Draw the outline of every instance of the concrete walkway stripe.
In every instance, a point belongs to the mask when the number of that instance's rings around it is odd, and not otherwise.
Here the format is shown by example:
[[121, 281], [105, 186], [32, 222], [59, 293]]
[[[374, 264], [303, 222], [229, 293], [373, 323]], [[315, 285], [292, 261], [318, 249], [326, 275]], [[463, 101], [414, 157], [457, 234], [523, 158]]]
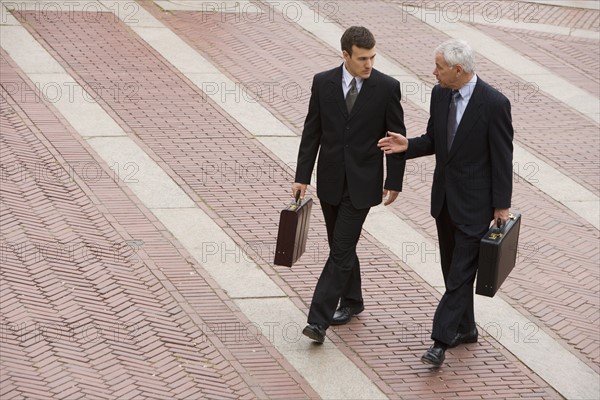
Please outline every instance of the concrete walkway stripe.
[[236, 245], [230, 237], [205, 213], [197, 207], [191, 208], [156, 208], [151, 210], [159, 219], [190, 253], [227, 293], [230, 298], [254, 298], [283, 297], [284, 293], [246, 254], [241, 247]]
[[[515, 165], [534, 165], [538, 168], [535, 177], [526, 175], [519, 168], [514, 172], [529, 183], [579, 215], [597, 229], [600, 229], [600, 210], [598, 206], [600, 199], [593, 193], [548, 164], [515, 142], [513, 158]], [[412, 103], [429, 113], [429, 105], [426, 100], [430, 98], [431, 86], [424, 82], [411, 72], [399, 66], [378, 49], [377, 64], [379, 69], [395, 77], [403, 84], [410, 83], [410, 95], [402, 94]], [[339, 49], [339, 40], [344, 30], [336, 24], [315, 22], [313, 11], [303, 4], [292, 1], [275, 1], [265, 1], [283, 13], [291, 3], [295, 8], [300, 7], [299, 17], [297, 22], [300, 26], [337, 50]], [[517, 53], [507, 48], [506, 60], [512, 60], [517, 57]], [[598, 112], [598, 100], [592, 100], [591, 105], [596, 104], [596, 112]], [[472, 36], [483, 35], [473, 30]]]
[[534, 3], [546, 5], [566, 7], [573, 8], [579, 8], [596, 10], [600, 10], [600, 3], [596, 0], [522, 0], [525, 2], [530, 3]]
[[[132, 165], [136, 169], [135, 178], [125, 180], [135, 194], [149, 209], [160, 208], [172, 208], [176, 209], [194, 207], [194, 203], [182, 189], [133, 141], [127, 136], [121, 137], [100, 137], [88, 138], [87, 143], [110, 165], [120, 165], [129, 170]], [[71, 118], [67, 117], [67, 121], [71, 122]]]
[[[600, 39], [600, 32], [588, 30], [539, 23], [525, 19], [522, 21], [515, 21], [514, 19], [496, 18], [494, 14], [488, 17], [473, 12], [472, 7], [461, 9], [457, 3], [448, 3], [446, 7], [442, 6], [443, 11], [438, 12], [428, 7], [423, 8], [420, 4], [414, 3], [406, 3], [401, 6], [404, 14], [416, 17], [425, 23], [428, 20], [433, 23], [439, 18], [443, 18], [452, 23], [458, 22], [467, 23], [473, 23], [536, 32], [590, 39]], [[492, 10], [495, 10], [496, 5], [491, 2]]]
[[[21, 26], [15, 25], [16, 19], [11, 15], [7, 15], [8, 25], [2, 25], [2, 34], [0, 38], [0, 46], [6, 50], [17, 63], [25, 66], [24, 71], [31, 76], [36, 85], [38, 95], [43, 95], [57, 107], [70, 121], [75, 128], [84, 136], [112, 136], [125, 135], [112, 118], [101, 116], [96, 119], [90, 117], [98, 113], [100, 106], [93, 101], [93, 97], [83, 90], [66, 72], [30, 35], [24, 36], [26, 30]], [[31, 59], [36, 59], [37, 63], [29, 63]]]
[[322, 345], [316, 345], [307, 340], [301, 333], [303, 326], [296, 322], [306, 320], [306, 315], [297, 308], [288, 297], [284, 299], [235, 299], [235, 303], [250, 320], [262, 327], [270, 327], [268, 334], [269, 339], [277, 349], [303, 376], [313, 388], [319, 388], [319, 394], [325, 399], [383, 399], [387, 398], [358, 368], [354, 363], [350, 361], [340, 352], [332, 341], [328, 340]]
[[[398, 244], [397, 238], [411, 238], [411, 243], [417, 242], [427, 244], [428, 248], [435, 248], [434, 244], [411, 228], [392, 212], [382, 207], [375, 208], [367, 221], [365, 229], [383, 243], [389, 246], [401, 259], [405, 259], [401, 248], [397, 248]], [[551, 349], [552, 353], [558, 355], [563, 365], [567, 364], [569, 368], [583, 376], [592, 376], [597, 378], [596, 374], [586, 365], [544, 333], [540, 331], [539, 336], [545, 335], [542, 342]], [[259, 137], [258, 139], [287, 163], [293, 163], [295, 159], [295, 152], [290, 150], [297, 144], [297, 138], [267, 138]], [[514, 323], [516, 317], [524, 319], [522, 315], [500, 299], [491, 299], [493, 307], [503, 310], [504, 319], [500, 319], [493, 321], [505, 330], [516, 329], [522, 337], [528, 334], [525, 324], [519, 326], [515, 328]], [[526, 361], [530, 359], [542, 360], [547, 359], [548, 347], [542, 348], [530, 345], [524, 349], [517, 346], [512, 346], [512, 340], [499, 337], [500, 342], [520, 358]], [[567, 384], [571, 381], [563, 380], [565, 374], [558, 374], [554, 371], [534, 370], [553, 386], [569, 397], [580, 397], [580, 392], [576, 392]], [[341, 32], [340, 28], [331, 24], [316, 25], [310, 19], [308, 23], [314, 30], [307, 29], [320, 38], [334, 43], [336, 48]], [[245, 300], [238, 299], [236, 303], [243, 308], [250, 319], [258, 323], [260, 318], [266, 318], [261, 311], [253, 317], [249, 315], [258, 310], [266, 310], [265, 304], [273, 299], [261, 299], [251, 304]], [[415, 269], [421, 270], [422, 276], [432, 286], [442, 289], [440, 278], [435, 275], [422, 272], [428, 270], [438, 271], [439, 268], [432, 268], [425, 263], [421, 265], [413, 260], [407, 260], [410, 267], [415, 265]], [[300, 372], [306, 371], [299, 360], [295, 360], [287, 345], [274, 342], [277, 347]], [[317, 385], [315, 378], [309, 375], [303, 374], [307, 380], [313, 384]], [[583, 385], [587, 388], [595, 389], [594, 383], [595, 379], [591, 379], [589, 385]], [[280, 321], [286, 321], [285, 316], [278, 316], [273, 320]], [[173, 62], [175, 66], [181, 70], [185, 69], [186, 65], [179, 65]], [[403, 71], [399, 75], [413, 76]], [[304, 15], [312, 15], [307, 8]], [[286, 7], [283, 2], [277, 7]], [[400, 227], [399, 231], [395, 231], [394, 227]], [[491, 314], [495, 316], [500, 314], [496, 312]], [[391, 232], [381, 228], [392, 229]], [[299, 7], [297, 2], [294, 7]]]
[[247, 13], [251, 12], [258, 13], [262, 13], [261, 9], [249, 0], [231, 0], [217, 1], [219, 2], [208, 0], [155, 0], [155, 3], [160, 6], [163, 10], [172, 11], [201, 11], [210, 13], [216, 11], [228, 13], [238, 13], [242, 12]]
[[[134, 161], [139, 168], [134, 180], [124, 180], [141, 201], [207, 271], [240, 307], [251, 321], [262, 326], [272, 326], [272, 317], [264, 312], [270, 307], [277, 307], [282, 314], [277, 315], [277, 322], [288, 321], [284, 326], [289, 327], [294, 326], [296, 333], [301, 327], [297, 321], [304, 321], [306, 317], [268, 276], [265, 272], [250, 259], [239, 260], [245, 253], [214, 221], [190, 199], [150, 156], [119, 128], [117, 137], [110, 136], [106, 137], [82, 135], [108, 165], [123, 164]], [[339, 398], [339, 389], [332, 394], [331, 377], [323, 371], [337, 372], [335, 380], [340, 386], [347, 388], [349, 397], [364, 399], [385, 399], [385, 395], [332, 343], [326, 344], [323, 352], [311, 351], [318, 347], [304, 338], [287, 342], [271, 338], [276, 346], [300, 374], [304, 376], [322, 398]], [[6, 37], [5, 32], [10, 28], [14, 45], [3, 46], [10, 56], [17, 54], [16, 64], [25, 71], [38, 71], [37, 60], [47, 61], [53, 58], [25, 29], [13, 20], [10, 25], [0, 26], [0, 37]], [[168, 48], [182, 48], [182, 41], [141, 8], [138, 21], [144, 21], [146, 35], [155, 42], [174, 41]], [[99, 105], [92, 103], [96, 105], [88, 110], [88, 118], [101, 121], [111, 117]], [[27, 43], [41, 58], [19, 57], [19, 43]], [[123, 3], [109, 2], [103, 4], [121, 18], [125, 14], [117, 11]], [[60, 78], [72, 82], [76, 81], [62, 69], [55, 72]], [[64, 118], [76, 127], [75, 115], [67, 113]], [[75, 98], [73, 108], [81, 107], [82, 98]], [[237, 257], [223, 257], [223, 250], [233, 254]], [[185, 57], [170, 61], [186, 63]], [[191, 69], [187, 73], [198, 73], [202, 71]], [[155, 26], [153, 33], [148, 31], [149, 26]], [[190, 49], [192, 55], [198, 54]], [[85, 88], [77, 88], [83, 92]], [[320, 366], [315, 368], [314, 363]]]

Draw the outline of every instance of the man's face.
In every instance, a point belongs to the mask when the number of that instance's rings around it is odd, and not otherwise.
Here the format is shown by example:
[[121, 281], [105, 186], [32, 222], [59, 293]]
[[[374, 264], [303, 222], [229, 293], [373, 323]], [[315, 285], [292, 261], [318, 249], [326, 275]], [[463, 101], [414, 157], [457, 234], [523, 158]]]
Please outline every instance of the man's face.
[[436, 54], [435, 59], [435, 67], [433, 73], [442, 87], [454, 89], [460, 89], [459, 78], [462, 68], [460, 65], [454, 66], [452, 67], [448, 66], [442, 54]]
[[360, 48], [354, 45], [352, 47], [352, 57], [345, 51], [343, 51], [343, 55], [347, 69], [352, 76], [357, 76], [364, 79], [369, 79], [374, 64], [374, 60], [376, 53], [375, 48], [369, 49]]

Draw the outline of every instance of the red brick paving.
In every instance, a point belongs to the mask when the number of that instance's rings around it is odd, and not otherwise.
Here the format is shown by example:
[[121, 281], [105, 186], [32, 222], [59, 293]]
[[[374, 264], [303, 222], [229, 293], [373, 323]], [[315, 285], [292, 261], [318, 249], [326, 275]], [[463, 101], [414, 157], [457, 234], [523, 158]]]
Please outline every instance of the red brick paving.
[[[248, 139], [245, 133], [225, 118], [211, 101], [202, 101], [201, 93], [175, 72], [155, 53], [134, 38], [129, 30], [106, 15], [104, 23], [91, 26], [76, 17], [60, 26], [33, 21], [30, 29], [40, 35], [43, 45], [55, 52], [61, 63], [68, 66], [82, 82], [130, 82], [139, 87], [139, 101], [118, 103], [109, 97], [102, 97], [107, 106], [116, 113], [133, 133], [183, 180], [183, 187], [191, 188], [215, 212], [235, 238], [251, 245], [261, 246], [253, 254], [260, 266], [272, 275], [279, 274], [284, 287], [288, 285], [303, 299], [305, 308], [324, 259], [323, 253], [308, 258], [291, 270], [273, 270], [269, 265], [274, 231], [278, 218], [278, 205], [288, 201], [289, 174], [281, 164], [273, 161], [267, 150]], [[344, 352], [356, 352], [367, 364], [367, 373], [375, 372], [374, 380], [388, 395], [413, 396], [419, 398], [446, 397], [446, 381], [464, 380], [465, 387], [475, 387], [469, 393], [475, 396], [490, 393], [502, 397], [536, 396], [542, 398], [560, 397], [542, 381], [505, 351], [495, 349], [490, 341], [484, 340], [471, 351], [463, 349], [449, 351], [447, 367], [440, 373], [434, 372], [418, 361], [427, 341], [425, 329], [414, 329], [429, 325], [436, 302], [434, 292], [411, 274], [389, 266], [398, 263], [379, 244], [366, 235], [361, 244], [359, 251], [365, 263], [365, 275], [373, 278], [364, 283], [369, 307], [358, 323], [335, 330], [346, 343], [338, 343]], [[207, 174], [207, 164], [229, 167], [252, 165], [275, 170], [274, 177], [261, 180], [257, 191], [254, 180], [244, 179], [230, 170]], [[310, 245], [326, 242], [322, 219], [316, 211]], [[137, 68], [133, 70], [119, 68], [121, 54], [135, 55]], [[435, 374], [433, 382], [415, 384], [411, 379]], [[106, 38], [108, 46], [100, 46], [91, 39], [98, 36]], [[184, 115], [178, 112], [183, 104], [196, 104]], [[393, 330], [374, 339], [373, 332], [389, 328]], [[79, 52], [86, 55], [85, 62], [73, 55]], [[386, 373], [394, 373], [393, 378], [381, 380]], [[207, 150], [198, 158], [198, 148]], [[163, 94], [159, 97], [149, 95], [156, 92]], [[394, 355], [390, 358], [390, 348], [394, 349]]]
[[[316, 397], [313, 390], [270, 345], [266, 339], [246, 334], [247, 321], [188, 254], [172, 245], [172, 241], [152, 216], [121, 183], [115, 183], [113, 171], [92, 157], [88, 146], [51, 112], [51, 107], [29, 95], [27, 102], [3, 90], [1, 107], [2, 147], [2, 268], [0, 272], [1, 314], [1, 398], [38, 397], [85, 398], [255, 398], [276, 397], [283, 389], [290, 398]], [[2, 53], [2, 88], [16, 85], [31, 92], [33, 84], [24, 81]], [[82, 178], [81, 166], [90, 166], [102, 173], [88, 179]], [[170, 287], [186, 300], [177, 302], [166, 289]], [[133, 239], [144, 243], [138, 248], [129, 244]]]
[[[78, 21], [73, 24], [65, 24], [65, 31], [59, 35], [53, 29], [63, 28], [36, 25], [35, 29], [54, 46], [64, 59], [63, 65], [69, 64], [82, 82], [100, 82], [108, 88], [116, 82], [131, 82], [148, 91], [140, 93], [141, 106], [130, 101], [116, 101], [104, 95], [102, 101], [108, 111], [124, 120], [126, 130], [140, 135], [145, 144], [157, 154], [156, 160], [165, 167], [171, 167], [179, 177], [174, 176], [188, 193], [197, 192], [215, 210], [218, 220], [238, 241], [256, 245], [257, 251], [250, 251], [262, 268], [272, 275], [277, 273], [269, 267], [271, 242], [266, 243], [264, 238], [276, 225], [276, 204], [285, 203], [290, 174], [280, 163], [272, 160], [266, 150], [260, 146], [246, 141], [244, 131], [226, 118], [211, 102], [205, 103], [198, 91], [185, 85], [185, 80], [140, 43], [132, 44], [136, 37], [125, 28], [109, 23], [101, 28], [94, 26], [90, 30], [106, 36], [106, 31], [120, 39], [126, 49], [117, 56], [118, 49], [90, 49], [95, 41], [82, 39], [82, 43], [77, 43], [77, 37], [84, 37], [84, 24]], [[453, 370], [433, 374], [417, 362], [417, 358], [423, 350], [435, 302], [432, 290], [425, 288], [419, 279], [389, 268], [390, 263], [396, 265], [399, 261], [366, 234], [360, 245], [361, 259], [371, 261], [366, 267], [366, 276], [371, 277], [365, 286], [371, 306], [358, 322], [335, 330], [345, 342], [338, 345], [349, 354], [356, 350], [370, 368], [375, 364], [376, 382], [382, 386], [391, 386], [396, 393], [413, 398], [442, 397], [458, 393], [463, 398], [482, 396], [499, 398], [532, 396], [541, 398], [558, 397], [547, 385], [529, 372], [507, 352], [496, 350], [494, 341], [485, 341], [475, 346], [451, 351], [448, 364]], [[555, 265], [568, 264], [564, 270], [572, 274], [573, 279], [581, 278], [580, 273], [587, 274], [585, 280], [592, 295], [597, 277], [589, 274], [587, 263], [597, 257], [597, 238], [586, 228], [578, 227], [578, 219], [543, 196], [547, 209], [537, 215], [539, 196], [531, 189], [516, 189], [515, 198], [515, 208], [524, 209], [541, 223], [531, 237], [539, 240], [534, 242], [545, 255], [539, 260], [544, 263], [554, 254]], [[315, 66], [309, 74], [299, 61], [292, 82], [308, 88], [311, 74], [340, 61], [336, 54], [294, 27], [279, 23], [278, 27], [270, 26], [269, 32], [283, 32], [275, 38], [303, 37], [291, 53], [282, 46], [272, 46], [271, 51], [286, 51], [289, 55], [277, 57], [287, 65], [279, 65], [272, 61], [267, 65], [269, 69], [259, 69], [264, 75], [247, 74], [242, 76], [234, 75], [234, 81], [245, 82], [272, 76], [274, 71], [282, 77], [293, 70], [298, 48], [317, 49], [326, 57], [311, 60]], [[285, 281], [281, 283], [286, 292], [299, 293], [305, 305], [310, 298], [315, 280], [325, 256], [319, 243], [324, 242], [323, 224], [317, 209], [311, 235], [312, 257], [293, 271], [284, 271], [281, 275]], [[435, 237], [428, 211], [422, 200], [428, 193], [430, 175], [421, 177], [421, 171], [431, 171], [429, 162], [414, 164], [413, 174], [406, 177], [412, 186], [402, 194], [408, 206], [416, 208], [417, 216], [406, 221], [420, 229], [424, 227], [431, 237]], [[577, 329], [588, 329], [597, 321], [597, 304], [591, 299], [576, 299], [570, 304], [561, 299], [562, 313], [570, 313], [565, 305], [577, 307], [582, 319], [575, 325], [571, 318], [551, 322], [560, 329], [564, 326], [577, 326], [576, 331], [566, 328], [582, 350], [597, 349], [597, 339], [590, 341], [588, 333], [580, 334]], [[113, 204], [109, 209], [111, 223], [131, 231], [139, 223], [140, 218], [154, 220], [147, 212], [133, 212], [137, 207], [127, 207], [119, 212], [119, 207], [109, 201], [114, 188], [110, 192], [99, 183], [86, 196], [98, 196], [101, 200], [93, 202], [103, 209], [108, 204]], [[510, 295], [551, 321], [557, 318], [556, 308], [542, 309], [546, 299], [539, 301], [538, 293], [531, 293], [532, 282], [536, 284], [535, 274], [523, 282], [526, 294], [518, 286]], [[293, 127], [300, 128], [305, 111], [307, 97], [303, 97], [299, 104], [286, 104], [286, 99], [263, 103]], [[540, 242], [540, 238], [547, 238], [547, 227], [555, 228], [561, 223], [570, 223], [575, 231], [567, 236], [576, 235], [582, 236], [571, 254], [562, 255], [564, 244]], [[263, 192], [255, 194], [251, 180], [243, 176], [236, 167], [244, 168], [257, 165], [263, 171], [274, 171], [261, 182]], [[172, 252], [164, 250], [164, 242], [150, 237], [144, 246], [144, 262], [151, 263]], [[245, 218], [248, 210], [237, 198], [243, 192], [250, 192], [248, 203], [264, 211], [267, 215], [254, 217], [261, 225], [261, 230], [247, 227], [253, 218]], [[227, 298], [210, 288], [194, 299], [197, 307]], [[52, 137], [52, 143], [76, 160], [83, 154], [80, 149], [69, 149], [68, 141]], [[0, 377], [2, 390], [10, 388], [12, 394], [31, 386], [25, 377], [16, 386], [13, 379], [6, 381]], [[136, 60], [143, 55], [143, 62], [129, 73], [133, 74], [143, 68], [142, 73], [132, 79], [126, 72], [128, 61], [119, 61], [128, 55]], [[406, 106], [409, 127], [422, 125], [427, 117]], [[556, 286], [561, 283], [551, 283], [546, 287], [550, 297], [557, 293], [571, 299], [574, 289], [566, 290]], [[215, 57], [217, 63], [228, 70], [238, 68], [240, 75], [247, 70], [228, 60], [229, 65], [221, 61], [225, 58], [235, 59], [225, 51], [222, 58]], [[185, 271], [182, 267], [170, 276], [180, 278], [177, 288], [180, 292], [185, 290]], [[175, 13], [174, 21], [168, 22], [176, 27], [179, 19], [194, 20], [186, 13]], [[167, 91], [155, 98], [167, 86], [175, 89], [186, 102]], [[501, 373], [483, 364], [487, 361], [498, 364], [506, 373]], [[215, 130], [210, 127], [218, 127], [219, 134], [226, 133], [220, 143], [213, 139]], [[240, 161], [232, 162], [231, 146], [242, 155]], [[235, 350], [234, 344], [224, 341], [220, 351]], [[229, 41], [233, 43], [242, 36], [248, 36], [251, 32], [247, 31], [243, 34], [236, 32]], [[186, 119], [172, 109], [190, 108]], [[256, 51], [256, 45], [250, 42], [236, 49], [239, 53], [248, 46]], [[86, 59], [72, 57], [67, 53], [78, 50]], [[591, 249], [591, 253], [580, 256], [582, 263], [574, 262], [576, 255]], [[17, 352], [10, 355], [13, 360], [28, 360]], [[171, 108], [157, 117], [161, 105], [168, 104]], [[229, 34], [233, 24], [229, 23], [219, 31]], [[218, 202], [223, 194], [233, 198], [225, 203]], [[209, 317], [214, 321], [222, 321], [222, 313]], [[202, 23], [191, 30], [192, 34], [202, 31]], [[120, 305], [125, 316], [129, 310], [125, 302]], [[0, 363], [2, 370], [1, 377], [5, 377], [5, 365]], [[198, 164], [199, 153], [207, 158]], [[154, 79], [160, 82], [155, 88], [150, 82]], [[395, 346], [391, 357], [387, 346]], [[93, 304], [95, 298], [91, 295], [86, 301]], [[563, 268], [553, 267], [558, 275]], [[512, 291], [507, 283], [503, 290]], [[186, 298], [194, 291], [187, 289]], [[203, 47], [203, 39], [195, 44]], [[224, 153], [220, 155], [212, 154], [217, 150]], [[414, 51], [413, 57], [419, 57], [419, 52]], [[127, 383], [122, 383], [123, 388], [127, 392]], [[387, 54], [399, 54], [385, 49]], [[120, 202], [130, 203], [129, 197]], [[70, 371], [63, 379], [68, 381]], [[5, 302], [2, 296], [3, 315]], [[36, 121], [36, 127], [44, 122]], [[86, 364], [80, 364], [80, 368], [86, 368]], [[121, 69], [114, 68], [118, 62]], [[532, 270], [531, 265], [522, 265]], [[406, 307], [410, 302], [415, 307]], [[591, 359], [596, 359], [592, 350]], [[474, 389], [465, 391], [466, 386]], [[382, 33], [375, 33], [381, 39]], [[158, 347], [150, 352], [160, 351]], [[26, 219], [26, 214], [18, 217]], [[138, 234], [129, 237], [139, 238]]]

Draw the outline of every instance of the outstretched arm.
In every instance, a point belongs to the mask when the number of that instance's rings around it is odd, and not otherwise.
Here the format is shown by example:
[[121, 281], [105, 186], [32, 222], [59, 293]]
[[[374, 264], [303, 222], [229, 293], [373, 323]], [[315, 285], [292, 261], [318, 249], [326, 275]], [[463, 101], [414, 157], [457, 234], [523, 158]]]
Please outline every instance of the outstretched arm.
[[386, 137], [379, 140], [378, 147], [386, 154], [399, 153], [407, 151], [408, 147], [408, 139], [404, 135], [397, 133], [388, 131]]

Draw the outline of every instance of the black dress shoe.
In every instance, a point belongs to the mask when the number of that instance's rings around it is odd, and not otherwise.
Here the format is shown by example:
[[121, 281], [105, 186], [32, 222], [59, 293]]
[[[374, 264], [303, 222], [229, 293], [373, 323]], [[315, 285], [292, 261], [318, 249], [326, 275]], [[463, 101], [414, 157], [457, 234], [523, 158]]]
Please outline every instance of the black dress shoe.
[[458, 332], [451, 343], [450, 343], [449, 347], [455, 347], [461, 344], [466, 343], [476, 343], [478, 340], [478, 332], [476, 328], [471, 331], [466, 333], [462, 333]]
[[426, 363], [431, 364], [436, 367], [440, 367], [445, 359], [445, 347], [441, 345], [436, 342], [424, 353], [420, 360]]
[[356, 307], [342, 307], [338, 308], [334, 314], [333, 319], [330, 325], [342, 325], [348, 323], [353, 316], [359, 314], [365, 309], [363, 305]]
[[316, 324], [309, 324], [303, 329], [302, 333], [306, 336], [318, 343], [322, 344], [324, 342], [326, 329], [324, 329], [320, 326]]

